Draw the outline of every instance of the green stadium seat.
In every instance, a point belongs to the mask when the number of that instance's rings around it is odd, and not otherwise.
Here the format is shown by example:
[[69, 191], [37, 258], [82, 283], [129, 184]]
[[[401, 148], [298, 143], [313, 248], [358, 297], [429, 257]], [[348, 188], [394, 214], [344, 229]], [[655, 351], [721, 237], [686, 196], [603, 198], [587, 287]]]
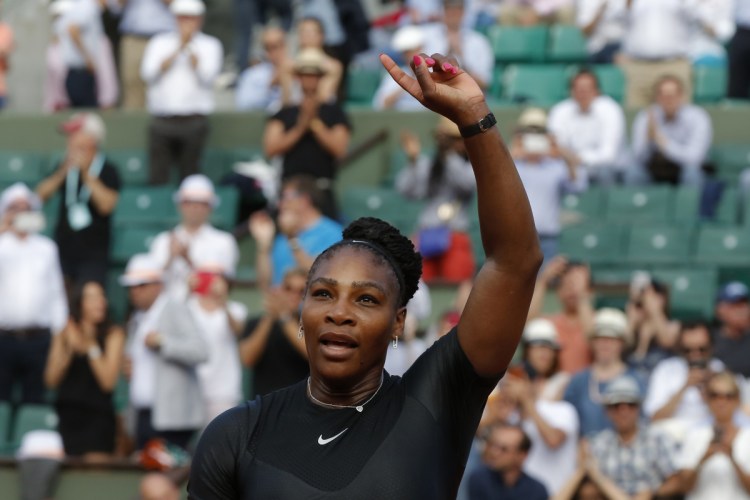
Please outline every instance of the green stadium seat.
[[371, 107], [373, 98], [382, 78], [380, 71], [368, 69], [354, 68], [350, 68], [347, 78], [347, 91], [346, 104], [350, 105]]
[[410, 234], [414, 231], [419, 214], [423, 206], [422, 202], [407, 199], [391, 188], [366, 187], [350, 187], [343, 191], [341, 198], [341, 210], [346, 220], [353, 220], [359, 217], [368, 216], [377, 217], [387, 221], [406, 234]]
[[129, 187], [121, 190], [117, 206], [113, 215], [113, 221], [116, 226], [156, 226], [163, 228], [175, 222], [177, 218], [173, 198], [174, 189], [170, 186], [146, 186], [142, 187]]
[[113, 236], [111, 251], [111, 260], [118, 265], [124, 265], [134, 254], [148, 252], [153, 239], [162, 231], [156, 228], [146, 228], [124, 227], [115, 229]]
[[560, 239], [560, 253], [572, 260], [584, 261], [591, 264], [612, 263], [620, 263], [625, 256], [624, 249], [628, 230], [627, 226], [615, 224], [592, 223], [588, 224], [581, 224], [565, 227], [562, 232]]
[[105, 153], [107, 159], [115, 165], [120, 176], [121, 181], [124, 186], [141, 186], [149, 183], [149, 172], [147, 156], [146, 152], [142, 150], [112, 150]]
[[111, 320], [118, 324], [125, 324], [128, 308], [128, 294], [127, 289], [120, 285], [119, 278], [124, 272], [124, 267], [121, 265], [114, 267], [110, 266], [108, 271], [106, 281], [106, 290], [108, 302], [108, 311]]
[[58, 419], [55, 411], [53, 407], [49, 405], [26, 404], [19, 407], [16, 412], [13, 422], [10, 442], [11, 446], [15, 447], [19, 446], [24, 435], [30, 431], [39, 430], [57, 430]]
[[609, 189], [607, 196], [606, 219], [610, 221], [647, 221], [651, 223], [667, 222], [672, 214], [674, 190], [669, 186], [646, 186], [644, 187], [621, 187]]
[[739, 222], [740, 214], [740, 200], [739, 191], [737, 187], [725, 187], [715, 213], [713, 221], [721, 224], [734, 225]]
[[216, 186], [216, 194], [219, 200], [219, 204], [214, 209], [211, 218], [212, 224], [222, 229], [230, 231], [234, 228], [237, 222], [237, 215], [240, 196], [236, 187], [232, 186]]
[[234, 148], [227, 151], [227, 152], [232, 159], [232, 163], [253, 161], [259, 159], [263, 159], [264, 155], [262, 149], [256, 148]]
[[565, 217], [572, 219], [573, 222], [596, 220], [602, 218], [606, 201], [606, 193], [604, 189], [597, 187], [592, 187], [581, 193], [569, 193], [564, 196], [562, 203]]
[[726, 227], [709, 226], [700, 228], [695, 254], [695, 262], [703, 264], [715, 265], [723, 267], [750, 267], [750, 228], [739, 226]]
[[672, 317], [679, 319], [702, 319], [709, 320], [713, 318], [715, 296], [718, 284], [718, 271], [714, 268], [679, 268], [669, 269], [657, 267], [653, 272], [653, 277], [667, 285], [670, 293], [670, 308]]
[[695, 65], [693, 68], [693, 100], [697, 103], [705, 104], [706, 103], [714, 103], [723, 99], [726, 94], [727, 84], [727, 69], [723, 67], [700, 65]]
[[208, 148], [204, 150], [200, 165], [200, 172], [207, 176], [215, 184], [219, 184], [227, 173], [231, 172], [235, 159], [233, 152], [223, 149], [216, 149]]
[[736, 182], [741, 172], [750, 166], [750, 143], [732, 144], [717, 145], [712, 148], [711, 157], [717, 167], [719, 177], [727, 180], [731, 182]]
[[542, 106], [549, 106], [565, 98], [567, 91], [567, 83], [565, 67], [557, 65], [518, 65], [510, 65], [503, 74], [503, 99], [517, 103], [532, 103]]
[[0, 401], [0, 456], [9, 452], [9, 441], [11, 429], [11, 407], [9, 402], [4, 401]]
[[571, 63], [582, 62], [586, 60], [588, 56], [585, 37], [579, 28], [575, 26], [560, 25], [556, 25], [550, 28], [549, 35], [549, 45], [546, 57], [549, 62]]
[[620, 103], [624, 102], [626, 83], [625, 75], [620, 67], [615, 65], [597, 65], [592, 68], [599, 81], [601, 93], [609, 96]]
[[503, 73], [505, 68], [501, 64], [496, 64], [493, 70], [492, 82], [490, 82], [488, 94], [493, 99], [498, 100], [502, 98], [503, 84]]
[[35, 186], [44, 176], [42, 168], [43, 163], [40, 155], [28, 152], [19, 152], [5, 151], [0, 153], [0, 184], [9, 185], [18, 182], [23, 182], [33, 189]]
[[650, 265], [665, 264], [685, 264], [689, 259], [692, 247], [692, 231], [688, 228], [671, 225], [644, 227], [638, 223], [631, 228], [627, 249], [626, 260], [633, 264], [646, 264]]
[[526, 62], [540, 63], [544, 61], [547, 50], [548, 29], [543, 26], [526, 27], [508, 26], [494, 26], [488, 30], [488, 35], [497, 63], [509, 63]]
[[[675, 188], [673, 220], [676, 222], [687, 225], [694, 224], [699, 221], [700, 194], [696, 188], [685, 186]], [[738, 223], [739, 209], [739, 196], [737, 187], [725, 187], [712, 218], [704, 218], [700, 221], [722, 224], [733, 225]]]

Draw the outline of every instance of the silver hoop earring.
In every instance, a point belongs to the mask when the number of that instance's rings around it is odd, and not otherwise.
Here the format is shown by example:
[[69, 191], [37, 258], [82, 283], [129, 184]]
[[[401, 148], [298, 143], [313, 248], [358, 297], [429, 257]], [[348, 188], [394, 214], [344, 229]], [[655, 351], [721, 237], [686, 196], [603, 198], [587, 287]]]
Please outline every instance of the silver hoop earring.
[[298, 335], [298, 339], [302, 339], [304, 335], [304, 330], [302, 324], [299, 325]]
[[397, 349], [398, 347], [398, 337], [394, 337], [393, 340], [392, 345], [393, 349]]

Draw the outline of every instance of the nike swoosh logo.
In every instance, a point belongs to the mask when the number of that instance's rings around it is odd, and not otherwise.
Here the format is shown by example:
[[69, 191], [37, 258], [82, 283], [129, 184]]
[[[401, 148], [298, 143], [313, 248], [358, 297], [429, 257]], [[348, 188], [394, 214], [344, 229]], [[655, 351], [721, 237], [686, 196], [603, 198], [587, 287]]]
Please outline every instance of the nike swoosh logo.
[[318, 444], [321, 445], [325, 445], [336, 439], [346, 432], [349, 428], [345, 428], [344, 430], [337, 434], [329, 438], [323, 438], [322, 433], [319, 437], [318, 440]]

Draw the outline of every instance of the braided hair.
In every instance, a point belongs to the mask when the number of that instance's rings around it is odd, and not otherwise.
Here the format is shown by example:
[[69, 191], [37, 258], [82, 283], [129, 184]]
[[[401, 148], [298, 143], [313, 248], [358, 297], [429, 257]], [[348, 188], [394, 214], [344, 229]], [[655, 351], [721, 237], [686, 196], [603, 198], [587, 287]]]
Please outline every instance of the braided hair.
[[309, 276], [313, 275], [321, 263], [330, 259], [341, 249], [347, 247], [356, 247], [368, 249], [372, 255], [392, 269], [400, 286], [398, 306], [403, 308], [414, 295], [417, 290], [422, 271], [422, 259], [420, 254], [416, 251], [412, 242], [397, 229], [388, 223], [380, 219], [371, 217], [364, 217], [353, 221], [342, 232], [343, 239], [327, 249], [318, 256], [311, 267]]

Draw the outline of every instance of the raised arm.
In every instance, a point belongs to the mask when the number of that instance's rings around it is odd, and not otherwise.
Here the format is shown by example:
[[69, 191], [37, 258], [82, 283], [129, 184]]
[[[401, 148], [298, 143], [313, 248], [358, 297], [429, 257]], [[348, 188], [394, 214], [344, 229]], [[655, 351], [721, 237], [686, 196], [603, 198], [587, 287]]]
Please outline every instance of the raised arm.
[[[478, 374], [487, 377], [498, 376], [505, 370], [515, 351], [524, 326], [537, 272], [543, 261], [528, 200], [512, 159], [497, 128], [493, 127], [487, 131], [465, 139], [465, 145], [476, 177], [480, 228], [486, 259], [476, 278], [458, 328], [459, 342]], [[397, 83], [428, 108], [452, 120], [461, 128], [475, 124], [490, 112], [481, 89], [471, 77], [459, 68], [455, 60], [436, 54], [431, 57], [416, 56], [411, 63], [417, 79], [411, 78], [386, 55], [381, 55], [381, 61]]]

